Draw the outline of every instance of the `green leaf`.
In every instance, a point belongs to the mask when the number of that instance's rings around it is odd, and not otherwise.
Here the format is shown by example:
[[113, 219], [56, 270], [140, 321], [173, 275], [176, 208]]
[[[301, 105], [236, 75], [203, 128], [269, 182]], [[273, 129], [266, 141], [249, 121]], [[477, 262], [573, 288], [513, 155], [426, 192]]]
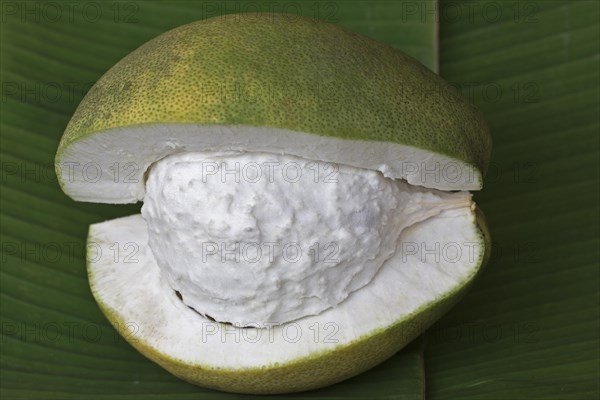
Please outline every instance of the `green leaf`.
[[488, 119], [494, 139], [493, 161], [483, 190], [475, 196], [488, 217], [494, 247], [492, 261], [475, 287], [456, 308], [429, 331], [426, 355], [427, 394], [434, 399], [590, 399], [599, 397], [599, 289], [598, 260], [599, 236], [599, 83], [600, 15], [598, 1], [565, 1], [507, 2], [441, 3], [441, 75], [470, 94]]
[[[100, 312], [89, 291], [85, 266], [85, 240], [89, 224], [138, 212], [140, 205], [116, 206], [73, 202], [60, 191], [54, 174], [53, 159], [60, 137], [75, 108], [92, 84], [117, 61], [148, 40], [169, 29], [195, 20], [231, 12], [284, 11], [331, 21], [404, 50], [435, 70], [437, 63], [437, 27], [433, 18], [422, 19], [413, 2], [365, 1], [307, 1], [288, 2], [221, 1], [31, 2], [4, 1], [1, 5], [1, 52], [2, 90], [0, 127], [2, 168], [0, 213], [2, 262], [0, 274], [1, 361], [0, 382], [2, 398], [140, 398], [239, 398], [243, 396], [213, 392], [182, 382], [140, 355], [119, 337]], [[290, 396], [297, 398], [372, 398], [421, 399], [423, 391], [422, 343], [417, 341], [392, 359], [363, 375], [320, 391]], [[433, 11], [435, 1], [420, 3]]]

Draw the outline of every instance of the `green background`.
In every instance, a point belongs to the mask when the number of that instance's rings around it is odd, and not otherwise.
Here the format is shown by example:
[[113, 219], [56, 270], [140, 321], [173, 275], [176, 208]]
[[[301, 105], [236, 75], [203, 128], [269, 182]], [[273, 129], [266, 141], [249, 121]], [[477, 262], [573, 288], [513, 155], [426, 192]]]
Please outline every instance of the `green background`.
[[473, 289], [458, 306], [409, 347], [369, 372], [337, 385], [314, 392], [283, 396], [292, 398], [483, 399], [596, 399], [599, 395], [599, 247], [599, 81], [600, 15], [598, 1], [533, 1], [331, 1], [245, 1], [1, 2], [1, 23], [1, 230], [2, 268], [0, 273], [1, 363], [1, 398], [169, 398], [241, 398], [246, 396], [220, 393], [185, 384], [145, 359], [116, 335], [93, 301], [87, 283], [84, 254], [88, 224], [137, 212], [139, 205], [121, 206], [74, 203], [58, 189], [52, 161], [62, 132], [84, 93], [109, 67], [144, 42], [169, 29], [194, 20], [232, 12], [285, 11], [328, 20], [390, 44], [414, 56], [458, 87], [483, 110], [495, 139], [492, 163], [483, 190], [474, 197], [487, 215], [493, 239], [492, 260]]

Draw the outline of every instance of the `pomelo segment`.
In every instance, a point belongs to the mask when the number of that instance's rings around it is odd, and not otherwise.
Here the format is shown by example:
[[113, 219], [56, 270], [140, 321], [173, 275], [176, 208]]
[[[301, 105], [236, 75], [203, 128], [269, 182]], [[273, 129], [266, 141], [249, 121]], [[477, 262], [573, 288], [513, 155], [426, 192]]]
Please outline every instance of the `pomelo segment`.
[[[484, 220], [472, 206], [445, 211], [404, 231], [400, 239], [398, 254], [386, 262], [372, 282], [337, 306], [318, 315], [303, 318], [281, 326], [253, 328], [240, 328], [211, 321], [184, 305], [159, 274], [159, 269], [147, 244], [147, 232], [144, 219], [137, 215], [91, 225], [88, 238], [88, 272], [92, 291], [101, 308], [116, 329], [135, 347], [149, 358], [184, 380], [207, 387], [240, 393], [279, 393], [309, 390], [338, 382], [367, 370], [393, 355], [428, 327], [454, 304], [485, 263], [489, 242]], [[426, 251], [436, 246], [440, 248], [436, 256]], [[122, 250], [115, 261], [115, 245]]]

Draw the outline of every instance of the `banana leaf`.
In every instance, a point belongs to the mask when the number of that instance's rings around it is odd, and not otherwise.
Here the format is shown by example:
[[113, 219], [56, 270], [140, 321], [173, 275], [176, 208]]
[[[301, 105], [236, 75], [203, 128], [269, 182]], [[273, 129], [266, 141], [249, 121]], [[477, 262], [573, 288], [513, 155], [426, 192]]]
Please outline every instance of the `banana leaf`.
[[501, 2], [460, 3], [462, 18], [456, 19], [456, 4], [442, 1], [440, 11], [440, 73], [473, 100], [484, 113], [492, 131], [494, 144], [491, 166], [482, 190], [475, 198], [486, 213], [493, 240], [492, 258], [480, 280], [461, 303], [427, 333], [426, 356], [427, 394], [433, 399], [589, 399], [599, 397], [600, 334], [599, 321], [599, 144], [600, 76], [599, 72], [600, 22], [599, 3], [594, 1]]
[[303, 398], [485, 399], [566, 398], [598, 398], [600, 332], [598, 303], [599, 193], [599, 10], [596, 1], [493, 2], [366, 1], [305, 1], [283, 2], [228, 1], [1, 2], [1, 77], [0, 142], [1, 171], [0, 226], [2, 266], [0, 272], [0, 396], [4, 398], [109, 398], [242, 398], [246, 396], [215, 392], [182, 382], [137, 353], [114, 330], [96, 306], [88, 287], [85, 265], [85, 241], [88, 224], [138, 212], [139, 205], [116, 206], [73, 202], [59, 190], [52, 160], [61, 135], [74, 110], [92, 84], [117, 61], [148, 40], [169, 29], [199, 19], [235, 12], [287, 12], [327, 20], [401, 49], [451, 81], [480, 107], [491, 126], [495, 144], [492, 163], [482, 192], [475, 197], [487, 215], [494, 241], [492, 260], [467, 297], [427, 333], [385, 363], [357, 377], [325, 389], [280, 397]]

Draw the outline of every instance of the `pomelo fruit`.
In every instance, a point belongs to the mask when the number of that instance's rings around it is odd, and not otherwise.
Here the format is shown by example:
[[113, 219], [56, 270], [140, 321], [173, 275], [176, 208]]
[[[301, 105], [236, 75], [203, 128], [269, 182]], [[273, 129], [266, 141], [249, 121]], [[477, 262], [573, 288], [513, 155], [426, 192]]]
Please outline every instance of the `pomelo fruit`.
[[[491, 136], [481, 114], [449, 84], [415, 60], [388, 46], [321, 21], [275, 14], [247, 15], [210, 18], [174, 29], [141, 46], [109, 70], [85, 96], [67, 127], [56, 155], [57, 174], [63, 191], [74, 200], [107, 203], [145, 202], [142, 214], [94, 224], [89, 230], [88, 272], [92, 293], [110, 322], [139, 351], [182, 379], [210, 388], [243, 393], [281, 393], [314, 389], [349, 378], [389, 358], [444, 314], [457, 300], [484, 265], [490, 250], [486, 222], [467, 191], [481, 189], [491, 150]], [[218, 258], [217, 245], [256, 245], [258, 239], [285, 247], [294, 242], [298, 252], [314, 251], [313, 244], [335, 244], [336, 258], [331, 262], [321, 257], [291, 261], [279, 253], [267, 260]], [[244, 175], [244, 167], [271, 165], [266, 161], [275, 159], [280, 167], [326, 165], [338, 172], [329, 185], [308, 179], [259, 181]], [[242, 178], [229, 164], [241, 161]], [[218, 182], [214, 167], [225, 171]]]

